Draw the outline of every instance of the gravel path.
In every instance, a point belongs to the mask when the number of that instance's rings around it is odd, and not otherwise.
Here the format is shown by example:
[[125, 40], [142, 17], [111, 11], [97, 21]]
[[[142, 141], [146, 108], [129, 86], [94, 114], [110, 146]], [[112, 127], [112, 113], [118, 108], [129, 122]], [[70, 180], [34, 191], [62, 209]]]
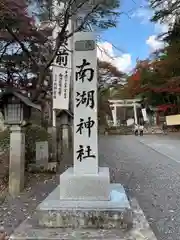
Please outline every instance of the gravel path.
[[[137, 137], [131, 136], [108, 136], [100, 139], [99, 149], [100, 151], [100, 159], [101, 165], [111, 166], [114, 170], [112, 174], [113, 180], [121, 182], [125, 185], [128, 185], [130, 192], [138, 199], [139, 203], [150, 223], [155, 233], [158, 240], [180, 240], [180, 163], [174, 161], [166, 156], [161, 154], [145, 145], [139, 142]], [[155, 136], [154, 142], [159, 138]]]
[[26, 188], [23, 193], [18, 196], [17, 198], [13, 198], [10, 196], [7, 197], [3, 204], [0, 205], [0, 225], [4, 227], [9, 236], [15, 228], [24, 220], [33, 213], [34, 210], [41, 201], [55, 188], [58, 182], [58, 178], [54, 175], [55, 176], [40, 174], [41, 175], [36, 174], [30, 175], [31, 181], [30, 179], [28, 185]]
[[[112, 168], [111, 174], [112, 180], [128, 185], [130, 193], [134, 195], [139, 202], [141, 207], [145, 213], [156, 235], [158, 240], [180, 240], [180, 163], [177, 162], [159, 153], [139, 142], [137, 138], [133, 136], [105, 136], [100, 138], [99, 147], [100, 156], [99, 157], [101, 166], [108, 166]], [[26, 192], [22, 193], [19, 198], [13, 199], [9, 197], [7, 199], [0, 207], [0, 220], [7, 230], [9, 235], [15, 227], [33, 212], [39, 202], [43, 200], [55, 187], [59, 181], [58, 177], [54, 176], [49, 181], [46, 176], [42, 177], [39, 180], [33, 176], [28, 187]]]
[[27, 177], [27, 185], [23, 192], [16, 198], [12, 198], [11, 196], [7, 196], [6, 200], [0, 206], [0, 225], [4, 226], [5, 229], [9, 236], [12, 233], [16, 227], [29, 216], [32, 214], [40, 202], [45, 199], [48, 194], [53, 191], [53, 190], [59, 183], [59, 174], [63, 172], [66, 168], [72, 165], [72, 152], [69, 152], [68, 156], [64, 157], [64, 159], [61, 163], [58, 172], [60, 173], [58, 174], [35, 174], [29, 173]]

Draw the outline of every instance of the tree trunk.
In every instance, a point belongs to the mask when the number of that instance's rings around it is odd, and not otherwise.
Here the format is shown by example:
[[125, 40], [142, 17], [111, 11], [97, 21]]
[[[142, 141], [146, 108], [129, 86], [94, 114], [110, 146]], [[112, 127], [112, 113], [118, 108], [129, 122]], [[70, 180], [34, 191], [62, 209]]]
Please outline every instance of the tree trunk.
[[46, 106], [43, 102], [43, 104], [41, 104], [41, 127], [45, 128], [47, 131], [48, 127], [48, 122], [45, 117], [46, 116], [45, 112], [46, 110]]
[[36, 86], [33, 86], [35, 89], [32, 96], [32, 100], [35, 101], [38, 99], [40, 92], [41, 94], [42, 86], [43, 84], [46, 76], [44, 72], [44, 69], [43, 69], [39, 72], [37, 81], [35, 85]]

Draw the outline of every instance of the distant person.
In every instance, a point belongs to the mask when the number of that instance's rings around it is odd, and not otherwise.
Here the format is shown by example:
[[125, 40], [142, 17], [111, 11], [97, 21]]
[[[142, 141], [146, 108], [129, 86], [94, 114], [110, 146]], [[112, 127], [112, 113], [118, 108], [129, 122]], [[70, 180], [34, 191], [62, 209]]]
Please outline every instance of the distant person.
[[139, 131], [139, 127], [138, 124], [135, 124], [134, 127], [134, 132], [135, 136], [138, 136]]
[[144, 132], [144, 127], [145, 126], [141, 125], [140, 124], [139, 129], [140, 136], [143, 136]]
[[167, 134], [167, 123], [165, 122], [163, 122], [162, 129], [164, 134]]

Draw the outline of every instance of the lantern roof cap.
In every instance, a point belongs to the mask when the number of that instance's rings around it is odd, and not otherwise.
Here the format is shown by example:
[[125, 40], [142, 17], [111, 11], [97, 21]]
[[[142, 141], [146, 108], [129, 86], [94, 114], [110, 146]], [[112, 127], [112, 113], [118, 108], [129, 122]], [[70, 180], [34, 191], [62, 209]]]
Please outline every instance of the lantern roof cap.
[[5, 100], [6, 100], [8, 96], [14, 96], [18, 98], [22, 102], [26, 105], [30, 107], [34, 108], [40, 111], [41, 111], [41, 106], [32, 102], [29, 98], [29, 97], [24, 96], [23, 94], [13, 89], [6, 89], [0, 93], [0, 100], [1, 104], [6, 103]]
[[68, 110], [64, 109], [62, 109], [57, 112], [57, 117], [59, 117], [63, 114], [66, 114], [72, 118], [74, 117], [72, 112]]

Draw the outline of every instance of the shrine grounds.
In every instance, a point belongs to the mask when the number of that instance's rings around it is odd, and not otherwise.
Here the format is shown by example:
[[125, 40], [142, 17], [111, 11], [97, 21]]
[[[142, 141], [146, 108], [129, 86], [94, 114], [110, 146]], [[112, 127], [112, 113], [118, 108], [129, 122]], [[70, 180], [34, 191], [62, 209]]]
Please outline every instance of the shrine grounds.
[[[111, 182], [121, 182], [125, 187], [130, 200], [136, 198], [158, 240], [180, 240], [180, 175], [180, 161], [178, 155], [180, 144], [178, 137], [168, 136], [145, 136], [142, 138], [131, 136], [101, 136], [99, 139], [99, 156], [100, 166], [106, 166], [110, 167], [111, 175]], [[0, 207], [0, 219], [1, 223], [9, 234], [24, 220], [29, 217], [36, 207], [57, 185], [59, 180], [58, 176], [48, 174], [38, 174], [34, 175], [29, 175], [29, 180], [25, 190], [19, 197], [12, 199], [9, 195]], [[72, 153], [61, 163], [60, 172], [63, 172], [65, 168], [72, 165]]]

